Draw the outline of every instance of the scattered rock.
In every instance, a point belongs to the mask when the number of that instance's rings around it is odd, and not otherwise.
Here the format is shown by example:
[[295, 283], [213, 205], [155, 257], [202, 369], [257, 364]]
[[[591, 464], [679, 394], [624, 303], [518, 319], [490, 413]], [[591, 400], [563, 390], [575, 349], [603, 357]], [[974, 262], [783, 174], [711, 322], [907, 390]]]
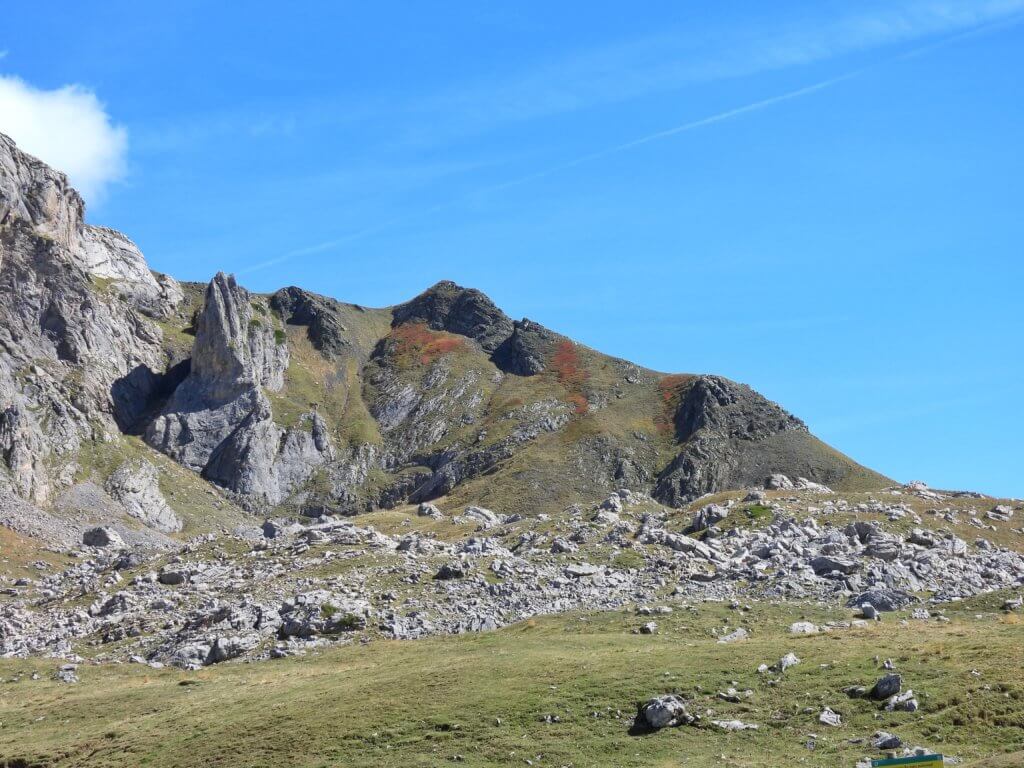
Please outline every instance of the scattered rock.
[[657, 730], [667, 727], [675, 727], [683, 725], [692, 725], [700, 720], [699, 716], [689, 713], [685, 701], [677, 695], [669, 694], [655, 697], [642, 704], [638, 708], [637, 723], [653, 730]]
[[755, 730], [760, 727], [756, 724], [743, 722], [739, 720], [712, 720], [711, 722], [717, 727], [723, 730], [732, 731]]
[[820, 627], [808, 621], [798, 621], [790, 625], [788, 633], [797, 635], [802, 634], [808, 635], [820, 633]]
[[878, 680], [868, 693], [869, 697], [876, 700], [884, 700], [889, 698], [900, 692], [902, 687], [902, 677], [898, 674], [888, 674]]
[[86, 546], [105, 548], [122, 549], [125, 545], [124, 540], [114, 529], [104, 526], [87, 529], [82, 536], [82, 543]]
[[819, 722], [826, 725], [834, 727], [838, 727], [842, 725], [842, 720], [841, 715], [826, 706], [819, 715]]
[[789, 668], [797, 665], [801, 663], [801, 661], [794, 653], [790, 652], [779, 659], [773, 667], [776, 671], [781, 673], [786, 671]]
[[884, 731], [876, 731], [872, 737], [872, 745], [875, 749], [882, 750], [899, 749], [903, 744], [902, 740], [897, 736], [891, 733]]
[[742, 627], [720, 637], [717, 642], [720, 644], [728, 644], [744, 640], [749, 637], [749, 632]]

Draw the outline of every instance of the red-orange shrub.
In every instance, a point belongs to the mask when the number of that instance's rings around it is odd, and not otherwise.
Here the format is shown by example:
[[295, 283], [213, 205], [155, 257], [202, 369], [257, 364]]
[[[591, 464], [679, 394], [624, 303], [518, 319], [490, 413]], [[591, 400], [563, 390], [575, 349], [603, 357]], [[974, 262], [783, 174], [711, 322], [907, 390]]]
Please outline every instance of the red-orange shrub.
[[589, 403], [586, 397], [580, 393], [570, 393], [567, 398], [568, 402], [574, 406], [574, 412], [578, 415], [582, 415], [587, 413], [589, 409]]
[[590, 405], [582, 391], [583, 386], [589, 378], [589, 372], [584, 368], [575, 345], [570, 340], [562, 340], [556, 347], [549, 364], [561, 384], [569, 390], [567, 401], [573, 405], [576, 414], [586, 414]]
[[421, 323], [408, 323], [395, 328], [391, 333], [397, 356], [404, 358], [409, 361], [416, 360], [421, 364], [427, 365], [440, 356], [458, 351], [464, 348], [464, 340], [458, 337], [436, 332]]
[[561, 383], [570, 388], [577, 388], [583, 385], [589, 377], [589, 373], [583, 368], [575, 345], [570, 340], [562, 340], [557, 346], [551, 360], [551, 366]]

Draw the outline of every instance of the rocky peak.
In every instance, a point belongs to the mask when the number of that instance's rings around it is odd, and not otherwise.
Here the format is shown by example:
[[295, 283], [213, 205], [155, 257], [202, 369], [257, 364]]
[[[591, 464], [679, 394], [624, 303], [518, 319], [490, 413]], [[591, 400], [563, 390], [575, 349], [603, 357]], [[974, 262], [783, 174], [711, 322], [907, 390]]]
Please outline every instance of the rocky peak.
[[532, 376], [544, 371], [553, 346], [562, 337], [539, 324], [526, 319], [514, 323], [513, 333], [493, 352], [492, 360], [502, 371], [522, 376]]
[[66, 176], [37, 159], [21, 151], [9, 137], [0, 134], [0, 226], [13, 226], [16, 222], [28, 228], [35, 235], [58, 246], [57, 250], [37, 248], [40, 256], [73, 262], [89, 275], [114, 282], [123, 298], [148, 315], [158, 317], [166, 316], [181, 299], [181, 290], [173, 279], [165, 277], [159, 284], [139, 249], [127, 236], [107, 228], [84, 224], [85, 205], [78, 192], [71, 187]]
[[26, 222], [39, 234], [54, 240], [68, 249], [76, 246], [81, 235], [84, 215], [84, 201], [70, 185], [66, 176], [18, 149], [14, 141], [0, 133], [0, 225], [6, 225], [16, 220]]
[[252, 298], [248, 291], [236, 283], [234, 276], [218, 272], [207, 288], [204, 306], [199, 316], [192, 360], [192, 375], [202, 381], [211, 394], [229, 396], [241, 389], [256, 386], [275, 391], [283, 387], [283, 376], [288, 364], [288, 348], [282, 337], [275, 333], [269, 313], [258, 316], [254, 311]]
[[393, 324], [398, 325], [411, 322], [422, 322], [431, 328], [469, 337], [477, 341], [486, 352], [493, 353], [513, 332], [513, 322], [480, 290], [464, 288], [451, 281], [441, 281], [412, 300], [395, 308]]
[[760, 395], [749, 387], [718, 376], [700, 376], [693, 383], [682, 400], [676, 414], [677, 435], [682, 442], [688, 440], [701, 430], [714, 431], [724, 437], [740, 439], [756, 439], [787, 430], [807, 430], [802, 421], [788, 413], [779, 406]]
[[[237, 284], [233, 276], [218, 273], [208, 286], [203, 307], [197, 321], [190, 374], [171, 395], [161, 413], [146, 430], [147, 443], [202, 474], [207, 479], [254, 502], [274, 505], [308, 480], [314, 469], [335, 455], [326, 427], [315, 411], [303, 415], [302, 425], [285, 429], [275, 423], [271, 405], [264, 390], [281, 390], [289, 360], [287, 339], [266, 299], [253, 295]], [[303, 308], [305, 296], [287, 292], [277, 297], [276, 309]]]
[[294, 286], [290, 286], [279, 290], [272, 295], [270, 301], [271, 308], [280, 313], [286, 323], [307, 327], [308, 337], [314, 347], [329, 357], [335, 357], [350, 349], [351, 344], [347, 336], [347, 330], [341, 319], [339, 304], [336, 300], [309, 292]]
[[833, 480], [835, 471], [830, 462], [812, 444], [813, 440], [804, 423], [747, 386], [716, 376], [698, 376], [686, 391], [675, 413], [676, 438], [680, 451], [659, 477], [652, 495], [664, 503], [678, 506], [717, 489], [750, 485], [782, 464], [800, 469], [797, 473], [824, 482]]
[[172, 296], [177, 283], [158, 284], [137, 248], [119, 233], [83, 224], [84, 202], [63, 174], [19, 150], [8, 137], [0, 135], [0, 460], [0, 487], [40, 505], [54, 500], [73, 475], [75, 453], [85, 440], [109, 440], [117, 433], [115, 393], [127, 379], [137, 382], [141, 398], [146, 398], [148, 380], [161, 366], [160, 331], [141, 314], [158, 314]]

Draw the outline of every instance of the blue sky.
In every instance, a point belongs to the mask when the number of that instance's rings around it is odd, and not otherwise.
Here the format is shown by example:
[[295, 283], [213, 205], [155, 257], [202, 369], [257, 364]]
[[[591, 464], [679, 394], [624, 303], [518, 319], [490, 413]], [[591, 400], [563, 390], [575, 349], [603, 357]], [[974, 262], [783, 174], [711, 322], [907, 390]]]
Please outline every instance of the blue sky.
[[69, 173], [86, 191], [91, 220], [123, 230], [140, 244], [154, 269], [200, 281], [222, 268], [259, 291], [295, 284], [365, 306], [398, 303], [445, 277], [484, 290], [512, 316], [529, 317], [598, 349], [665, 371], [716, 372], [749, 383], [805, 419], [819, 436], [864, 463], [900, 480], [1024, 497], [1024, 300], [1024, 0], [762, 3], [452, 2], [248, 3], [245, 15], [222, 3], [57, 2], [40, 8], [24, 2], [5, 9], [0, 36], [0, 129]]

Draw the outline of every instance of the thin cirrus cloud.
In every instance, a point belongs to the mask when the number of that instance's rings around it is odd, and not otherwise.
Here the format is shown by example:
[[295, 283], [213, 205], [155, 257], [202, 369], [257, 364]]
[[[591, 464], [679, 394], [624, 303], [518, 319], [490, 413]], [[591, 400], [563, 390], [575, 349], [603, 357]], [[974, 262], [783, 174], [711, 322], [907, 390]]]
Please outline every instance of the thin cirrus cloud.
[[127, 131], [112, 121], [104, 106], [93, 92], [79, 85], [68, 85], [51, 90], [38, 89], [16, 77], [0, 75], [0, 131], [13, 139], [21, 149], [67, 174], [73, 186], [91, 203], [101, 201], [109, 185], [123, 178], [126, 169]]
[[[1024, 0], [1005, 0], [969, 12], [955, 12], [953, 5], [941, 6], [947, 10], [940, 14], [935, 4], [928, 6], [933, 9], [930, 16], [919, 17], [913, 24], [904, 17], [898, 24], [895, 17], [869, 26], [863, 19], [857, 24], [850, 23], [851, 28], [861, 27], [872, 31], [844, 37], [846, 50], [853, 50], [852, 38], [858, 40], [863, 48], [867, 39], [880, 43], [923, 39], [945, 33], [936, 40], [925, 42], [890, 57], [805, 86], [768, 97], [571, 158], [516, 178], [478, 188], [469, 193], [432, 206], [425, 210], [412, 211], [331, 239], [290, 251], [280, 256], [250, 266], [242, 272], [254, 272], [295, 259], [327, 252], [384, 232], [415, 219], [459, 204], [471, 198], [526, 184], [569, 169], [641, 146], [757, 112], [834, 87], [867, 71], [904, 59], [922, 55], [970, 36], [989, 32], [1020, 20], [1020, 15], [1011, 12], [1015, 9], [1024, 8]], [[790, 62], [797, 63], [792, 48], [787, 48]], [[800, 56], [800, 61], [809, 61], [810, 54], [805, 51]]]
[[441, 112], [455, 117], [455, 132], [469, 131], [502, 122], [528, 120], [620, 102], [699, 83], [717, 81], [810, 64], [883, 47], [964, 31], [1009, 19], [1024, 12], [1024, 0], [911, 0], [859, 5], [857, 11], [831, 16], [816, 11], [798, 18], [769, 21], [745, 29], [740, 25], [702, 31], [699, 37], [681, 29], [609, 47], [580, 51], [548, 61], [539, 67], [480, 82], [468, 83], [433, 95], [412, 106], [414, 112]]
[[956, 33], [1009, 19], [1024, 12], [1024, 0], [887, 0], [857, 4], [857, 9], [835, 14], [814, 5], [800, 16], [773, 13], [769, 18], [715, 28], [701, 27], [698, 34], [684, 26], [606, 46], [559, 52], [536, 66], [509, 69], [482, 79], [470, 79], [424, 93], [404, 91], [384, 93], [358, 101], [333, 93], [299, 103], [275, 104], [208, 114], [179, 115], [163, 123], [139, 127], [132, 144], [141, 151], [171, 151], [240, 134], [253, 138], [280, 138], [342, 125], [371, 127], [380, 149], [446, 145], [506, 125], [620, 103], [701, 83], [714, 82], [806, 65], [880, 48]]

